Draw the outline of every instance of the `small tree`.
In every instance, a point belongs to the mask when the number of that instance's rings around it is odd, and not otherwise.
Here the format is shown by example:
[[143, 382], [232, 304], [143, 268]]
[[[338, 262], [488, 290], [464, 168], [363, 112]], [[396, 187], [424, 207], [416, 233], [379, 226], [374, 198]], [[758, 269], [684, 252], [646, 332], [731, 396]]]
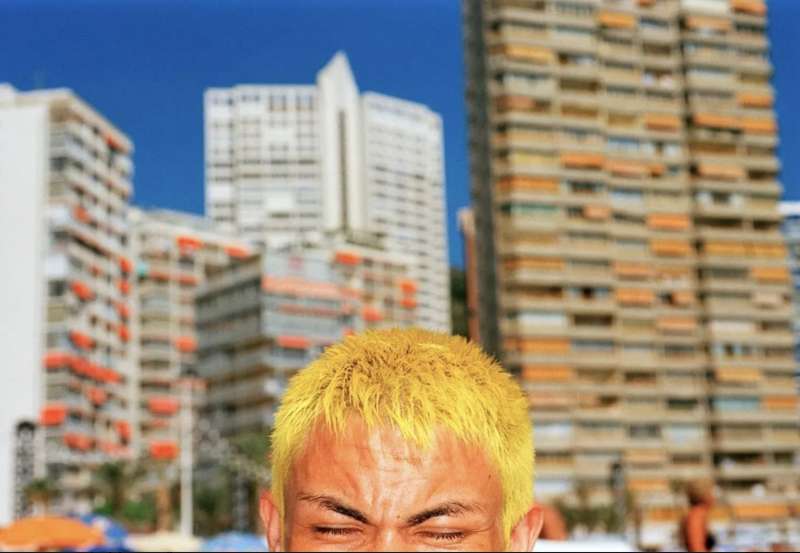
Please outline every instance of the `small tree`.
[[47, 514], [49, 510], [51, 502], [60, 495], [60, 491], [51, 480], [44, 478], [34, 480], [26, 487], [25, 492], [28, 499], [33, 505], [35, 513]]

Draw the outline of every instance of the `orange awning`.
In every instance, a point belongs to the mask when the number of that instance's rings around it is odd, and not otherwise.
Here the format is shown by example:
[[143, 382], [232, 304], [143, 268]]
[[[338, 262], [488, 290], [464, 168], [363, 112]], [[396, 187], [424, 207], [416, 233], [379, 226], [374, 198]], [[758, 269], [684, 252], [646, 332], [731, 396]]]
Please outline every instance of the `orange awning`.
[[57, 426], [61, 424], [65, 421], [67, 413], [67, 406], [59, 403], [51, 403], [42, 408], [39, 419], [42, 426]]
[[652, 229], [661, 230], [682, 231], [690, 229], [690, 221], [688, 216], [683, 214], [675, 214], [653, 213], [647, 217], [648, 226]]
[[416, 308], [417, 304], [417, 300], [411, 297], [404, 297], [400, 302], [402, 306], [403, 307], [407, 309], [412, 309]]
[[180, 351], [184, 353], [189, 353], [193, 352], [197, 350], [197, 341], [193, 337], [189, 336], [182, 336], [175, 339], [175, 347]]
[[671, 297], [673, 302], [678, 305], [690, 305], [694, 304], [695, 300], [695, 296], [694, 292], [688, 291], [675, 291], [671, 293]]
[[73, 210], [73, 214], [76, 219], [81, 222], [86, 223], [90, 223], [92, 219], [90, 214], [87, 209], [82, 206], [76, 206]]
[[616, 290], [615, 295], [617, 302], [621, 304], [638, 305], [651, 305], [655, 300], [655, 294], [653, 290], [648, 289], [626, 288], [620, 288]]
[[404, 294], [410, 294], [408, 295], [414, 294], [417, 290], [417, 285], [415, 281], [410, 279], [401, 279], [399, 282], [399, 286]]
[[766, 1], [762, 0], [731, 0], [730, 5], [734, 11], [755, 15], [766, 15], [767, 11]]
[[790, 395], [786, 396], [764, 396], [761, 403], [764, 408], [768, 410], [783, 410], [796, 411], [798, 404], [798, 397], [794, 395]]
[[690, 317], [680, 317], [673, 316], [669, 317], [662, 317], [657, 320], [656, 325], [659, 330], [667, 332], [677, 332], [682, 333], [694, 331], [697, 327], [697, 323], [695, 319]]
[[346, 251], [338, 251], [335, 255], [335, 262], [340, 264], [349, 265], [357, 265], [361, 263], [361, 257], [358, 253], [354, 252]]
[[102, 531], [91, 527], [75, 519], [49, 516], [28, 518], [17, 521], [0, 531], [0, 547], [6, 550], [31, 551], [54, 551], [66, 549], [84, 550], [104, 544], [106, 539]]
[[784, 504], [759, 504], [755, 503], [749, 504], [736, 504], [732, 505], [734, 517], [738, 520], [769, 520], [773, 521], [779, 519], [791, 517], [788, 505]]
[[603, 11], [598, 14], [598, 20], [600, 24], [607, 27], [618, 28], [631, 29], [636, 27], [636, 18], [633, 14]]
[[179, 403], [177, 399], [172, 397], [168, 397], [155, 397], [148, 400], [148, 408], [151, 413], [159, 415], [164, 415], [166, 416], [175, 414], [179, 409]]
[[559, 192], [559, 183], [557, 179], [540, 177], [528, 177], [514, 176], [512, 177], [505, 177], [497, 181], [497, 187], [504, 192], [525, 191], [555, 193]]
[[691, 246], [688, 241], [680, 240], [663, 240], [651, 240], [650, 246], [653, 253], [663, 256], [688, 256], [691, 252]]
[[507, 341], [510, 347], [505, 348], [526, 353], [551, 354], [564, 354], [569, 352], [570, 348], [570, 341], [565, 338], [520, 338], [516, 339], [512, 338]]
[[378, 322], [383, 320], [383, 315], [379, 310], [374, 307], [370, 306], [366, 306], [362, 311], [362, 318], [368, 322]]
[[703, 252], [710, 255], [727, 256], [747, 256], [747, 249], [745, 244], [740, 242], [708, 241], [703, 244]]
[[756, 134], [774, 134], [777, 130], [777, 126], [775, 120], [771, 119], [757, 118], [742, 118], [741, 127], [745, 133]]
[[644, 123], [647, 128], [655, 130], [679, 130], [681, 127], [681, 120], [678, 116], [666, 114], [644, 114]]
[[120, 324], [117, 329], [117, 333], [120, 339], [125, 342], [129, 341], [130, 337], [130, 332], [127, 326]]
[[119, 257], [119, 263], [120, 269], [125, 273], [130, 273], [133, 269], [133, 264], [129, 258], [123, 257]]
[[173, 441], [155, 441], [150, 444], [149, 449], [151, 457], [157, 460], [171, 460], [176, 458], [179, 452], [179, 446]]
[[641, 178], [651, 175], [651, 169], [649, 164], [644, 162], [624, 160], [609, 160], [606, 164], [605, 169], [613, 175], [626, 177]]
[[276, 341], [279, 346], [284, 348], [293, 349], [306, 349], [310, 347], [311, 343], [310, 339], [302, 336], [293, 336], [285, 335], [277, 337]]
[[574, 379], [574, 372], [571, 367], [563, 365], [523, 365], [521, 377], [524, 381], [547, 382], [565, 382]]
[[735, 180], [745, 177], [745, 172], [741, 166], [733, 165], [727, 165], [704, 163], [700, 163], [697, 168], [699, 175], [706, 178], [725, 180]]
[[740, 128], [740, 124], [736, 117], [731, 116], [706, 113], [696, 113], [693, 117], [694, 124], [699, 126], [735, 130]]
[[86, 350], [92, 349], [94, 346], [94, 340], [89, 336], [85, 334], [78, 331], [70, 331], [70, 339], [78, 348]]
[[225, 247], [225, 251], [229, 257], [234, 258], [240, 259], [249, 257], [252, 253], [249, 248], [239, 245], [229, 245]]
[[751, 275], [755, 280], [765, 282], [788, 282], [790, 274], [787, 268], [783, 267], [755, 267], [751, 269]]
[[191, 235], [180, 235], [175, 239], [180, 249], [185, 250], [195, 250], [203, 247], [203, 241], [199, 237]]
[[631, 478], [628, 483], [628, 489], [633, 492], [648, 493], [661, 492], [665, 493], [669, 492], [669, 485], [666, 479]]
[[602, 169], [604, 162], [604, 157], [602, 154], [592, 153], [562, 153], [560, 157], [560, 161], [563, 166], [570, 168], [579, 168]]
[[773, 98], [771, 94], [742, 92], [737, 95], [737, 100], [740, 106], [747, 107], [768, 108], [772, 106], [773, 102]]
[[48, 369], [53, 369], [62, 367], [67, 366], [70, 362], [71, 356], [67, 353], [55, 351], [51, 351], [46, 354], [43, 358], [43, 365]]
[[75, 433], [66, 433], [63, 437], [64, 443], [70, 448], [85, 451], [92, 449], [94, 443], [91, 437], [83, 434]]
[[117, 421], [114, 423], [114, 427], [120, 437], [126, 440], [130, 439], [131, 433], [131, 427], [129, 422], [125, 421]]
[[118, 286], [119, 291], [124, 295], [128, 295], [130, 292], [130, 284], [128, 281], [124, 280], [119, 280], [117, 284]]
[[716, 381], [724, 383], [754, 383], [762, 381], [762, 374], [760, 370], [755, 368], [741, 368], [737, 367], [733, 368], [721, 368], [716, 368], [714, 372]]
[[547, 47], [523, 45], [507, 44], [492, 48], [491, 53], [496, 54], [504, 55], [510, 58], [536, 62], [542, 64], [546, 64], [552, 62], [555, 58], [553, 50]]
[[90, 300], [94, 297], [94, 293], [88, 285], [81, 281], [76, 281], [72, 282], [70, 287], [72, 291], [76, 296], [82, 300], [86, 301]]
[[334, 284], [326, 282], [316, 282], [297, 277], [275, 277], [267, 276], [262, 279], [262, 289], [271, 293], [305, 297], [312, 297], [332, 299], [340, 298], [344, 295], [342, 290]]
[[89, 401], [96, 406], [104, 404], [108, 399], [108, 393], [104, 390], [100, 388], [94, 387], [89, 387], [86, 391], [86, 396]]

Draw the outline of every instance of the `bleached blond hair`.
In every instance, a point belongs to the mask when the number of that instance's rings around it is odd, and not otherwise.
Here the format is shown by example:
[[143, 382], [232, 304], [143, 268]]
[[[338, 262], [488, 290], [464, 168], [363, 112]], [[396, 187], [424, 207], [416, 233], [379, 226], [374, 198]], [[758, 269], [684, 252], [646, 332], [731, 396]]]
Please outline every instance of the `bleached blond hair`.
[[466, 444], [479, 446], [498, 470], [504, 499], [502, 522], [506, 542], [515, 525], [531, 507], [533, 496], [534, 453], [532, 431], [525, 397], [514, 379], [476, 345], [460, 337], [418, 329], [369, 330], [328, 348], [320, 357], [292, 378], [276, 416], [272, 439], [272, 493], [283, 523], [285, 511], [284, 490], [294, 461], [304, 448], [309, 435], [317, 424], [323, 423], [336, 435], [341, 435], [351, 414], [360, 417], [369, 428], [388, 426], [397, 429], [405, 439], [422, 448], [431, 448], [437, 429], [447, 429]]

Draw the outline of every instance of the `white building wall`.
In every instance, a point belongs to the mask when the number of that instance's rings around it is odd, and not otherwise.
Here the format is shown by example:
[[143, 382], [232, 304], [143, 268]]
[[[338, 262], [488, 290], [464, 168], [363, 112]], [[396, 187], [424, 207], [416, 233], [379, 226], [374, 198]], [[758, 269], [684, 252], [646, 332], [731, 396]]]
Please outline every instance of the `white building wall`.
[[226, 89], [209, 89], [205, 96], [206, 160], [206, 213], [225, 230], [237, 232], [246, 239], [278, 248], [294, 241], [321, 242], [322, 232], [343, 229], [385, 233], [388, 250], [418, 258], [409, 275], [418, 282], [418, 325], [442, 331], [450, 331], [449, 271], [446, 220], [442, 124], [440, 116], [423, 105], [373, 93], [360, 94], [345, 54], [339, 52], [317, 75], [316, 86], [241, 85]]
[[362, 131], [359, 93], [346, 57], [340, 51], [318, 74], [317, 82], [320, 105], [319, 113], [321, 138], [322, 182], [324, 205], [324, 229], [337, 230], [343, 228], [363, 230], [366, 224], [366, 196], [363, 178]]
[[[46, 107], [4, 107], [0, 102], [0, 314], [0, 347], [4, 385], [0, 387], [0, 526], [10, 523], [13, 513], [13, 442], [15, 425], [22, 419], [36, 421], [41, 407], [41, 361], [43, 353], [44, 298], [44, 260], [40, 257], [43, 250], [46, 186], [48, 171], [48, 113]], [[56, 272], [60, 267], [47, 267]]]
[[412, 255], [418, 261], [412, 266], [411, 275], [418, 283], [418, 324], [424, 327], [449, 332], [451, 328], [450, 310], [448, 250], [447, 240], [442, 128], [441, 117], [422, 105], [374, 93], [364, 93], [363, 98], [364, 144], [368, 205], [368, 226], [386, 235], [387, 248]]

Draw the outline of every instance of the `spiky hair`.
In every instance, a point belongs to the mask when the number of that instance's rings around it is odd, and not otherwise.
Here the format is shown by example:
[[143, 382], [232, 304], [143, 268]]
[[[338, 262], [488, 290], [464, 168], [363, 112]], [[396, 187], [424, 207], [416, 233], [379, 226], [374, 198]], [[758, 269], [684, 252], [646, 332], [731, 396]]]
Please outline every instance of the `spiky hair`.
[[322, 422], [336, 435], [341, 435], [350, 415], [360, 416], [369, 428], [388, 425], [398, 430], [405, 439], [422, 448], [432, 447], [437, 428], [448, 430], [465, 443], [481, 447], [499, 472], [504, 499], [502, 524], [507, 541], [513, 527], [530, 508], [533, 494], [534, 450], [526, 399], [513, 378], [477, 346], [460, 337], [418, 329], [372, 330], [346, 338], [343, 342], [330, 347], [316, 360], [292, 378], [277, 414], [272, 437], [272, 492], [282, 520], [285, 512], [284, 493], [293, 462], [302, 451], [314, 426]]

